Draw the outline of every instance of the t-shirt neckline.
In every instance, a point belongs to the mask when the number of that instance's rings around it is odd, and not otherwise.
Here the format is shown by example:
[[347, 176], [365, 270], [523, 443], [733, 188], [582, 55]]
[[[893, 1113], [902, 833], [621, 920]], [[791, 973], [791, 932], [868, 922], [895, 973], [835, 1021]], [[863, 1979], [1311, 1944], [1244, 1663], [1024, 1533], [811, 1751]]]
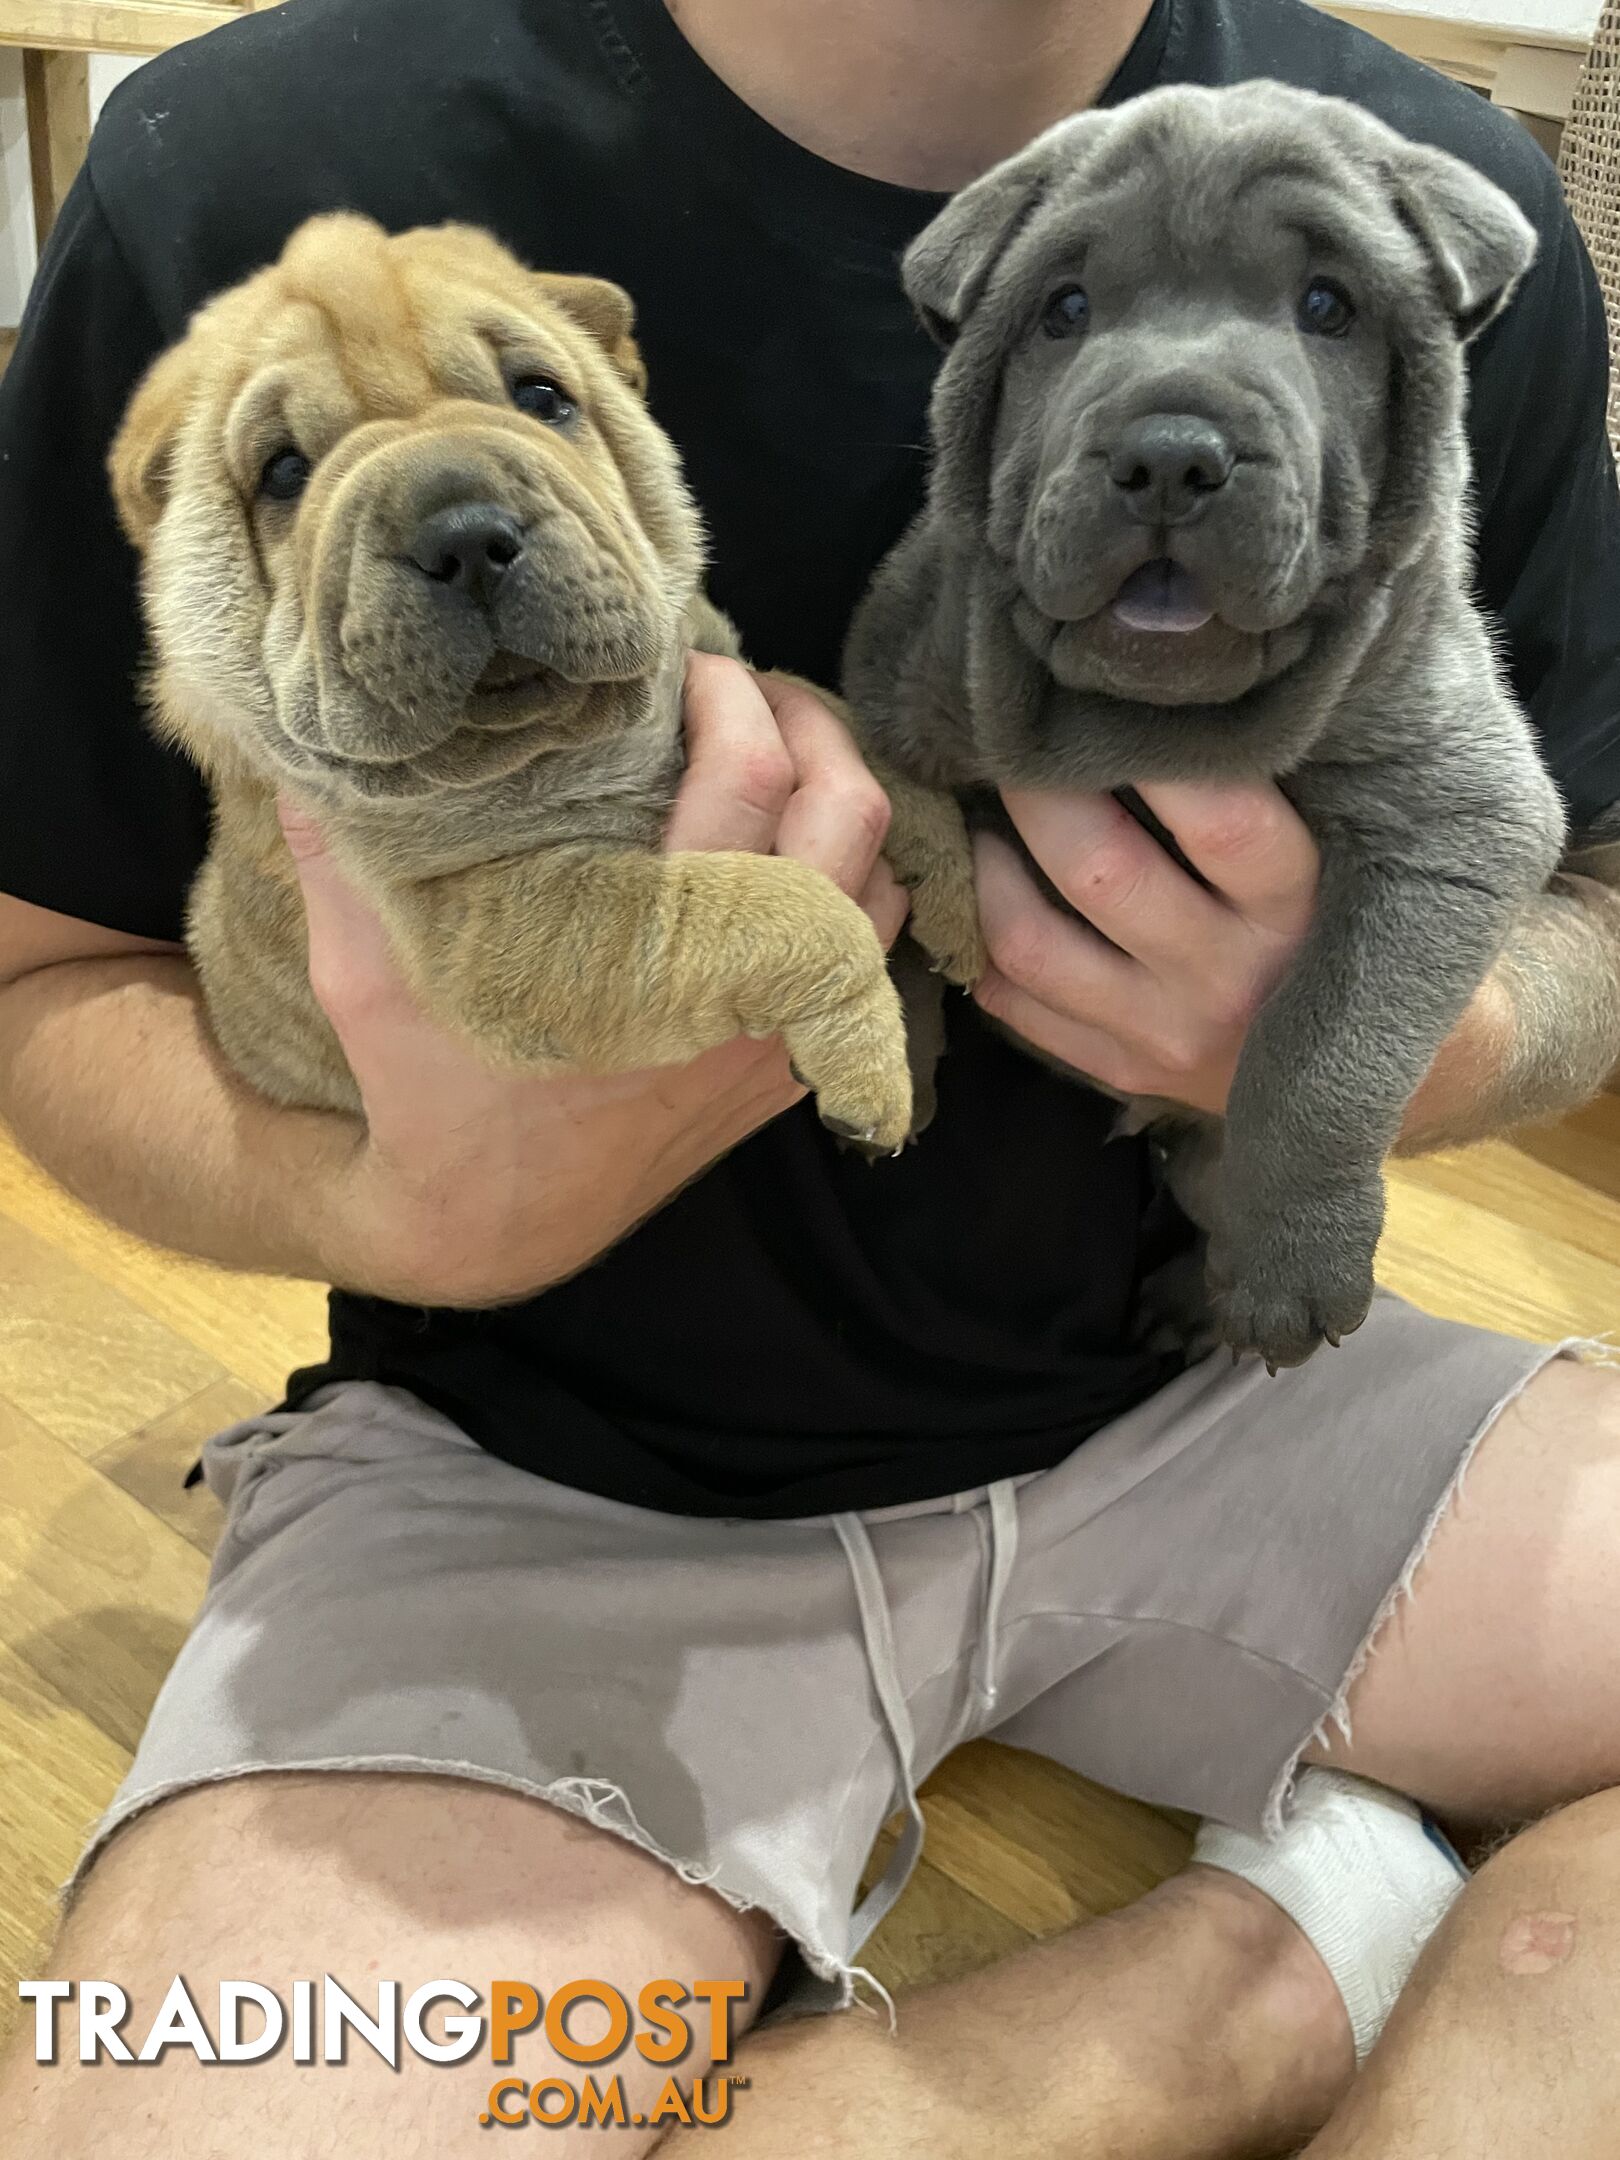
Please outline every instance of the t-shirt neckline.
[[[948, 199], [947, 192], [912, 188], [865, 175], [824, 158], [771, 125], [713, 71], [684, 36], [663, 0], [580, 0], [625, 94], [653, 97], [662, 113], [678, 116], [684, 145], [738, 192], [769, 203], [796, 224], [812, 224], [890, 254], [903, 247]], [[1179, 0], [1154, 0], [1134, 41], [1095, 101], [1098, 106], [1115, 105], [1153, 86], [1160, 72]]]

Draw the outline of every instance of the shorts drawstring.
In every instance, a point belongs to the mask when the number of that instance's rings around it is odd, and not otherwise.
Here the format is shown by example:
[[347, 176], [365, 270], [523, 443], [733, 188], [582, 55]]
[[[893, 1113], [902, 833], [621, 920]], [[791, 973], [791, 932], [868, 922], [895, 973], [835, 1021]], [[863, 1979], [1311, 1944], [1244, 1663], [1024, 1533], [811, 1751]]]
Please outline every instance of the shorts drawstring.
[[1015, 1483], [1004, 1479], [988, 1487], [990, 1557], [982, 1614], [975, 1674], [980, 1701], [987, 1707], [995, 1705], [999, 1690], [997, 1675], [1000, 1625], [1004, 1603], [1017, 1556], [1019, 1541], [1019, 1523]]
[[871, 1680], [886, 1726], [895, 1759], [896, 1793], [902, 1800], [909, 1820], [883, 1873], [851, 1916], [851, 1955], [861, 1947], [900, 1897], [921, 1855], [925, 1825], [916, 1791], [914, 1764], [915, 1735], [901, 1682], [887, 1599], [870, 1537], [859, 1515], [848, 1513], [833, 1517], [833, 1527], [845, 1552], [855, 1593]]
[[[868, 1529], [859, 1514], [845, 1513], [831, 1519], [851, 1573], [871, 1681], [885, 1724], [894, 1759], [896, 1796], [908, 1819], [884, 1871], [857, 1908], [852, 1919], [852, 1954], [867, 1940], [904, 1891], [923, 1849], [925, 1826], [916, 1787], [915, 1734], [900, 1674], [888, 1600]], [[1005, 1479], [987, 1488], [988, 1560], [972, 1684], [981, 1704], [988, 1707], [997, 1701], [1001, 1618], [1018, 1551], [1019, 1527], [1015, 1481]]]

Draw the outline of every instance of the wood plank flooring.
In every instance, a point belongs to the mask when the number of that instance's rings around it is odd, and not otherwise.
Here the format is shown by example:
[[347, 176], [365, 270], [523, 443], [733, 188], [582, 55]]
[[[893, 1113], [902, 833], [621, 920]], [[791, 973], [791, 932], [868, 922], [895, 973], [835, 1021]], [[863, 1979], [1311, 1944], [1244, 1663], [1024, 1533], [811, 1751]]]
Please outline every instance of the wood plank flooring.
[[[206, 1492], [182, 1490], [181, 1476], [207, 1434], [272, 1398], [286, 1369], [310, 1357], [322, 1339], [322, 1294], [311, 1286], [231, 1276], [154, 1251], [98, 1223], [0, 1138], [0, 2026], [12, 2015], [14, 1978], [38, 1966], [57, 1887], [127, 1763], [139, 1729], [202, 1591], [217, 1512]], [[927, 1786], [928, 1858], [882, 1931], [870, 1962], [891, 1988], [959, 1972], [1129, 1900], [1184, 1860], [1187, 1826], [1091, 1786], [1038, 1759], [981, 1742], [956, 1754]], [[1620, 1097], [1611, 1096], [1558, 1128], [1400, 1168], [1395, 1177], [1382, 1272], [1392, 1286], [1439, 1313], [1535, 1337], [1620, 1330]]]

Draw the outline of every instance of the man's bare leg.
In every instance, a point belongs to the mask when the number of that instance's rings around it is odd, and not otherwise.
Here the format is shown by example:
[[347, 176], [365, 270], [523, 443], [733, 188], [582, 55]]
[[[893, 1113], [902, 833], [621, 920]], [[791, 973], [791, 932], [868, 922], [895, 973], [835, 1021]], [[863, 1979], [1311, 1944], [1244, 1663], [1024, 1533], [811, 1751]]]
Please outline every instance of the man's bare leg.
[[1620, 1795], [1612, 1792], [1579, 1803], [1526, 1832], [1491, 1860], [1432, 1940], [1362, 2077], [1321, 2136], [1307, 2148], [1311, 2160], [1433, 2160], [1455, 2154], [1474, 2160], [1525, 2160], [1544, 2152], [1565, 2160], [1610, 2160], [1620, 2142], [1620, 2048], [1615, 2047], [1620, 1994]]
[[1350, 1700], [1350, 1735], [1313, 1756], [1410, 1794], [1447, 1820], [1491, 1824], [1524, 1821], [1620, 1782], [1620, 1568], [1620, 1370], [1563, 1361], [1548, 1367], [1505, 1413], [1485, 1441], [1404, 1602], [1378, 1641]]
[[829, 2155], [940, 2160], [991, 2153], [1084, 2160], [1255, 2160], [1298, 2148], [1348, 2085], [1354, 2063], [1345, 2011], [1323, 1965], [1290, 1920], [1262, 1894], [1228, 1874], [1196, 1867], [1126, 1909], [961, 1981], [901, 1997], [898, 2026], [856, 2014], [770, 2028], [747, 2039], [736, 2061], [753, 2082], [724, 2132], [678, 2130], [661, 2150], [662, 2160], [702, 2160], [703, 2140], [720, 2135], [726, 2160], [817, 2160]]
[[1456, 2151], [1484, 2160], [1548, 2151], [1575, 2160], [1616, 2151], [1620, 2085], [1620, 1759], [1620, 1581], [1612, 1561], [1620, 1531], [1620, 1372], [1565, 1364], [1545, 1372], [1491, 1434], [1415, 1586], [1351, 1700], [1351, 1739], [1332, 1748], [1333, 1759], [1413, 1792], [1465, 1821], [1510, 1818], [1596, 1792], [1521, 1835], [1489, 1862], [1430, 1946], [1365, 2076], [1310, 2153], [1324, 2160], [1413, 2160]]
[[[1273, 1907], [1274, 1931], [1247, 1987], [1210, 1902], [1220, 1878], [1197, 1871], [1121, 1914], [960, 1985], [906, 1998], [898, 2036], [848, 2020], [754, 2035], [738, 2058], [756, 2071], [755, 2103], [730, 2134], [731, 2159], [926, 2152], [935, 2160], [981, 2155], [991, 2138], [1029, 2160], [1196, 2160], [1291, 2150], [1349, 2079], [1345, 2030], [1311, 2011], [1328, 1976], [1295, 1928]], [[1353, 1737], [1315, 1755], [1412, 1794], [1460, 1822], [1513, 1821], [1620, 1782], [1620, 1569], [1620, 1373], [1565, 1363], [1548, 1368], [1499, 1421], [1351, 1699]], [[1417, 1980], [1365, 2074], [1310, 2152], [1324, 2160], [1429, 2160], [1451, 2151], [1516, 2160], [1543, 2144], [1566, 2160], [1615, 2150], [1620, 2088], [1620, 1793], [1609, 1793], [1525, 1833], [1470, 1886], [1419, 1966]], [[1221, 1894], [1267, 1902], [1236, 1882]]]
[[[757, 1915], [743, 1916], [618, 1839], [535, 1802], [474, 1783], [417, 1777], [326, 1774], [251, 1778], [209, 1787], [162, 1805], [121, 1833], [92, 1871], [52, 1961], [57, 1976], [112, 1980], [129, 1994], [136, 2046], [180, 1973], [211, 2028], [220, 1979], [260, 1981], [290, 2003], [292, 1980], [334, 1975], [362, 2004], [380, 1977], [401, 1982], [401, 2000], [427, 1980], [458, 1979], [485, 1993], [493, 1979], [528, 1980], [545, 1994], [564, 1981], [595, 1977], [634, 1990], [653, 1977], [746, 1981], [755, 2008], [779, 1956], [775, 1931]], [[286, 2045], [274, 2058], [236, 2069], [200, 2065], [189, 2051], [171, 2049], [158, 2063], [79, 2068], [74, 2014], [55, 2066], [34, 2064], [31, 2020], [0, 2079], [5, 2150], [17, 2160], [222, 2160], [429, 2155], [489, 2155], [492, 2132], [478, 2123], [496, 2073], [485, 2051], [456, 2066], [431, 2065], [402, 2050], [400, 2073], [351, 2036], [344, 2066], [296, 2066]], [[632, 2160], [658, 2133], [576, 2127], [547, 2131], [544, 2149], [559, 2160], [584, 2151]], [[580, 2066], [557, 2061], [537, 2032], [518, 2040], [511, 2075], [581, 2081]], [[626, 2078], [627, 2113], [653, 2105], [666, 2075], [629, 2050], [611, 2066]], [[580, 2004], [569, 2024], [576, 2037], [591, 2040], [592, 2005]], [[696, 2055], [679, 2065], [683, 2082], [707, 2067]]]
[[[899, 2035], [859, 2012], [750, 2035], [734, 2060], [752, 2085], [734, 2100], [729, 2129], [677, 2132], [664, 2152], [723, 2135], [727, 2152], [806, 2160], [815, 2153], [981, 2152], [988, 2125], [1029, 2153], [1096, 2149], [1137, 2160], [1252, 2160], [1303, 2139], [1325, 2116], [1350, 2075], [1349, 2031], [1331, 1981], [1301, 1936], [1267, 1899], [1230, 1877], [1198, 1868], [1129, 1909], [968, 1981], [908, 1997]], [[220, 1978], [260, 1980], [287, 1998], [292, 1980], [332, 1973], [360, 1996], [374, 1980], [528, 1978], [544, 1991], [567, 1979], [601, 1976], [633, 1990], [651, 1977], [745, 1979], [756, 2005], [779, 1949], [770, 1928], [687, 1886], [619, 1840], [510, 1794], [446, 1780], [327, 1776], [241, 1780], [171, 1801], [122, 1834], [93, 1872], [53, 1962], [61, 1977], [113, 1979], [131, 1995], [137, 2040], [178, 1971], [207, 2015]], [[294, 2066], [288, 2053], [228, 2076], [174, 2050], [159, 2064], [80, 2072], [68, 2045], [53, 2068], [34, 2065], [25, 2038], [0, 2081], [0, 2116], [17, 2159], [238, 2160], [247, 2153], [391, 2160], [399, 2151], [488, 2153], [479, 2120], [493, 2076], [487, 2054], [442, 2069], [406, 2058], [400, 2076], [358, 2044], [342, 2070]], [[547, 2152], [646, 2150], [656, 2134], [577, 2129], [548, 2132]], [[513, 2074], [581, 2078], [533, 2037], [520, 2043]], [[624, 2057], [630, 2109], [651, 2102], [665, 2074]]]
[[[963, 1983], [908, 1997], [899, 2035], [854, 2016], [757, 2035], [738, 2055], [754, 2084], [734, 2110], [728, 2150], [778, 2160], [825, 2154], [981, 2154], [991, 2124], [1029, 2160], [1106, 2151], [1112, 2160], [1240, 2160], [1289, 2147], [1320, 2122], [1348, 2081], [1348, 2033], [1325, 1971], [1292, 1924], [1248, 1886], [1197, 1870], [1125, 1912]], [[92, 1877], [57, 1968], [161, 1986], [179, 1969], [198, 1982], [372, 1969], [402, 1979], [517, 1971], [544, 1986], [591, 1971], [747, 1978], [759, 1989], [775, 1955], [768, 1932], [610, 1839], [506, 1795], [405, 1780], [317, 1779], [273, 1784], [250, 1781], [172, 1803], [122, 1838]], [[1563, 1365], [1545, 1372], [1500, 1422], [1352, 1699], [1354, 1741], [1331, 1757], [1461, 1817], [1490, 1821], [1620, 1783], [1620, 1573], [1620, 1376]], [[1620, 2011], [1620, 1797], [1577, 1807], [1509, 1847], [1458, 1904], [1368, 2074], [1315, 2148], [1328, 2160], [1462, 2150], [1520, 2158], [1530, 2136], [1575, 2158], [1611, 2146], [1617, 2086], [1606, 2043], [1576, 2052], [1555, 2091], [1546, 2070], [1553, 2034], [1606, 2036]], [[287, 2151], [393, 2154], [403, 2122], [436, 2153], [475, 2133], [483, 2067], [390, 2079], [380, 2065], [317, 2081], [288, 2067], [208, 2083], [181, 2057], [171, 2066], [87, 2079], [25, 2065], [5, 2115], [24, 2120], [23, 2160], [76, 2160], [113, 2135], [124, 2160], [236, 2157], [274, 2121]], [[427, 1796], [455, 1792], [455, 1824]]]

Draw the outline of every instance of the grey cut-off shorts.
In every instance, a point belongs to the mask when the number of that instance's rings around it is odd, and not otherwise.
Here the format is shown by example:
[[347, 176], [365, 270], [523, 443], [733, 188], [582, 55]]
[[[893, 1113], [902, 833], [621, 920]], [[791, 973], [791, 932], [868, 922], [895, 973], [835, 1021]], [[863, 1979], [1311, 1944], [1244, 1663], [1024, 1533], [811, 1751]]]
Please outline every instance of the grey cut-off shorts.
[[[151, 1803], [206, 1782], [270, 1770], [369, 1770], [460, 1775], [535, 1796], [618, 1833], [740, 1905], [764, 1908], [799, 1946], [820, 2000], [847, 2000], [864, 1938], [898, 1892], [921, 1841], [915, 1787], [962, 1740], [991, 1733], [1144, 1799], [1254, 1827], [1279, 1820], [1299, 1754], [1334, 1713], [1383, 1616], [1402, 1593], [1476, 1445], [1498, 1412], [1556, 1351], [1429, 1318], [1387, 1296], [1345, 1346], [1277, 1377], [1219, 1353], [1086, 1442], [1057, 1468], [939, 1501], [788, 1522], [672, 1517], [578, 1492], [500, 1462], [406, 1392], [368, 1383], [327, 1388], [303, 1411], [268, 1414], [224, 1432], [207, 1447], [205, 1474], [229, 1512], [206, 1600], [155, 1707], [134, 1764], [90, 1850]], [[857, 1907], [860, 1874], [880, 1825], [901, 1808], [911, 1820], [884, 1878]]]

